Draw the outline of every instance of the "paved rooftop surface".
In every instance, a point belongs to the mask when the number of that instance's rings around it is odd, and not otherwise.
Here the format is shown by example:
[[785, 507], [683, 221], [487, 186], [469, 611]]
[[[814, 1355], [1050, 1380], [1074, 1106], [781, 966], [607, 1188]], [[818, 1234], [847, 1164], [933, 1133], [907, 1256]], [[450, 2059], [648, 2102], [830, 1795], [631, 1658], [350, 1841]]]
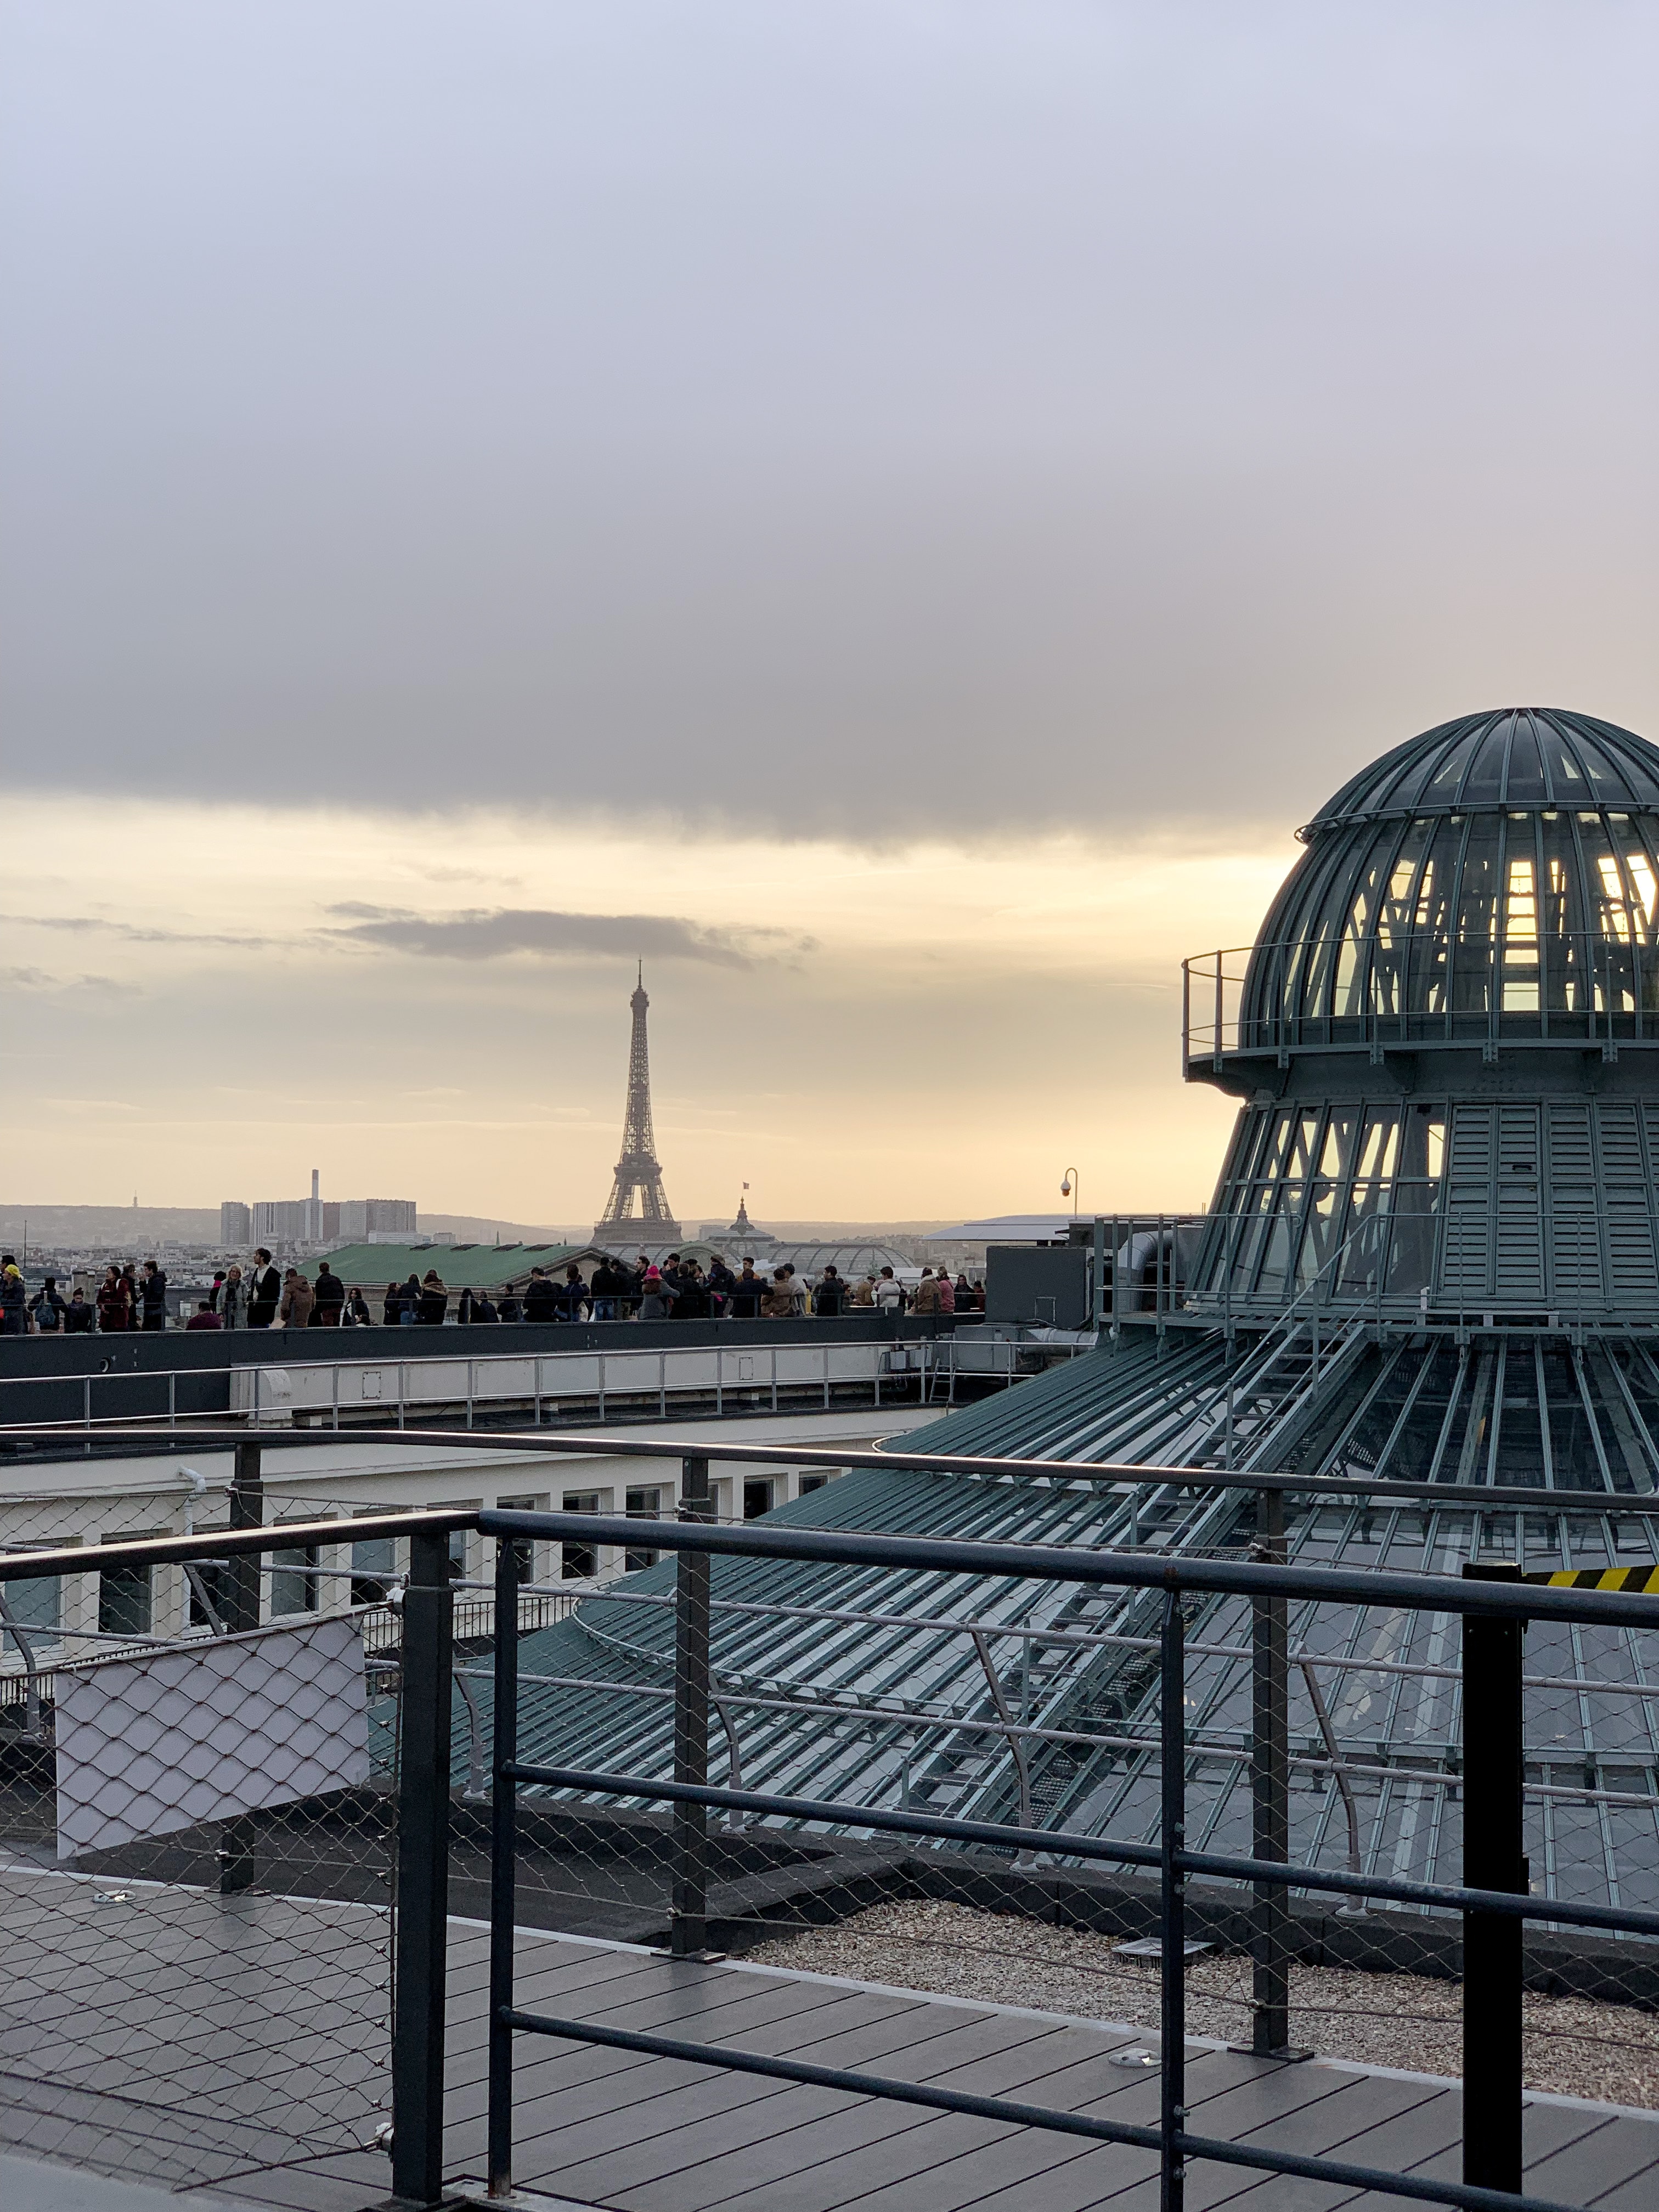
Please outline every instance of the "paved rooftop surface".
[[[148, 2212], [167, 2188], [304, 2212], [359, 2212], [386, 2193], [387, 2161], [368, 2145], [383, 2116], [386, 1917], [379, 1909], [133, 1884], [112, 1904], [114, 1885], [18, 1869], [0, 1875], [0, 2142], [50, 2166], [16, 2169], [43, 2212]], [[1149, 2154], [621, 2052], [522, 2036], [517, 2043], [517, 2180], [544, 2197], [635, 2212], [1152, 2212], [1158, 2184]], [[519, 1940], [520, 2005], [1150, 2124], [1157, 2119], [1157, 2068], [1112, 2062], [1149, 2044], [1146, 2032], [735, 1963], [675, 1963], [650, 1950], [525, 1930]], [[1188, 2052], [1188, 2100], [1197, 2131], [1456, 2179], [1462, 2099], [1455, 2085], [1322, 2062], [1284, 2066], [1194, 2043]], [[1556, 2100], [1534, 2100], [1527, 2110], [1528, 2187], [1565, 2203], [1659, 2212], [1659, 2118]], [[458, 2186], [481, 2187], [483, 2171], [486, 1931], [453, 1921], [447, 2109], [451, 2172]], [[1227, 2203], [1256, 2212], [1310, 2212], [1361, 2201], [1374, 2212], [1407, 2201], [1197, 2164], [1188, 2183], [1192, 2212]], [[131, 2178], [130, 2197], [42, 2194], [54, 2176], [82, 2164]]]

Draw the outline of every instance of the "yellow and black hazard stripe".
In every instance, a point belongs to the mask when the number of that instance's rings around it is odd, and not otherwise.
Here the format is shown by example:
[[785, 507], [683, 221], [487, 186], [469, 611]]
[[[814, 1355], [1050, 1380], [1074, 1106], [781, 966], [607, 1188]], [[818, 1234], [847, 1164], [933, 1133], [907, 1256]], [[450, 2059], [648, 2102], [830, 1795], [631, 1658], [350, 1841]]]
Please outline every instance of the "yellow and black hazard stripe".
[[1634, 1594], [1650, 1591], [1659, 1596], [1659, 1562], [1632, 1567], [1525, 1573], [1522, 1578], [1525, 1583], [1555, 1587], [1623, 1591]]

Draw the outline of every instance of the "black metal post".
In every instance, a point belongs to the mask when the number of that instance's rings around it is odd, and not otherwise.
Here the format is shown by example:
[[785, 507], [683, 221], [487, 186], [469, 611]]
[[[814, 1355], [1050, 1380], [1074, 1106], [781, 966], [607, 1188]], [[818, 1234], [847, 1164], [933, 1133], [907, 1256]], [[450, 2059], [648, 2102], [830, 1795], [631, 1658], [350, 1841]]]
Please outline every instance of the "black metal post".
[[[222, 1823], [218, 1851], [220, 1893], [227, 1895], [246, 1891], [255, 1880], [255, 1829], [252, 1816], [246, 1814]], [[228, 1518], [234, 1529], [263, 1525], [264, 1508], [260, 1443], [240, 1442], [235, 1445]], [[229, 1586], [225, 1615], [227, 1627], [232, 1634], [255, 1630], [260, 1626], [261, 1556], [250, 1553], [234, 1555], [229, 1568]]]
[[[1524, 1893], [1529, 1882], [1523, 1848], [1522, 1621], [1469, 1614], [1463, 1620], [1464, 1885]], [[1496, 1914], [1466, 1913], [1463, 1923], [1464, 2129], [1464, 2185], [1519, 2193], [1522, 2181], [1522, 1920]], [[1521, 1570], [1513, 1565], [1466, 1563], [1462, 1574], [1473, 1579], [1519, 1581]]]
[[392, 2194], [413, 2204], [436, 2206], [443, 2194], [443, 2108], [451, 1736], [453, 1598], [447, 1534], [422, 1530], [411, 1534], [410, 1577], [404, 1595], [399, 1753], [396, 1977], [392, 2057]]
[[[702, 1786], [707, 1783], [709, 1706], [710, 1565], [708, 1553], [682, 1551], [677, 1563], [674, 1779]], [[673, 1818], [674, 1863], [670, 1954], [676, 1958], [700, 1956], [706, 1949], [708, 1849], [707, 1812], [702, 1805], [677, 1804]], [[684, 1460], [679, 1518], [709, 1522], [714, 1517], [707, 1457], [688, 1456]]]
[[517, 1754], [519, 1567], [510, 1538], [497, 1538], [495, 1598], [494, 1747], [491, 1875], [489, 2057], [488, 2195], [504, 2197], [512, 2194], [514, 2032], [506, 2021], [514, 2001], [514, 1951], [516, 1907], [516, 1782], [507, 1769]]
[[[1252, 1717], [1251, 1769], [1254, 1856], [1283, 1865], [1290, 1856], [1288, 1711], [1288, 1606], [1283, 1596], [1263, 1596], [1252, 1600]], [[1254, 1891], [1252, 2053], [1262, 2057], [1304, 2057], [1290, 2045], [1289, 1902], [1287, 1892], [1279, 1884], [1257, 1883]], [[1263, 1564], [1283, 1565], [1286, 1558], [1283, 1493], [1271, 1489], [1258, 1494], [1258, 1535], [1251, 1551]]]
[[1176, 2140], [1185, 2124], [1184, 2062], [1185, 1876], [1177, 1860], [1185, 1845], [1185, 1755], [1184, 1630], [1178, 1595], [1172, 1591], [1166, 1597], [1161, 1638], [1160, 1979], [1161, 1995], [1160, 2212], [1184, 2212], [1184, 2159]]

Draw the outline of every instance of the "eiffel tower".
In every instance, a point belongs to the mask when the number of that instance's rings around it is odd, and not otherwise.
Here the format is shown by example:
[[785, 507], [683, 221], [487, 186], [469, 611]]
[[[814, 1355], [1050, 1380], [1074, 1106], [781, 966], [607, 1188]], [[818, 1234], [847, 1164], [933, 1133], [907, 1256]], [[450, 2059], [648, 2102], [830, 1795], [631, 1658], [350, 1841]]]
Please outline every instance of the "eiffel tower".
[[[603, 1243], [608, 1231], [635, 1221], [654, 1232], [654, 1239], [678, 1239], [682, 1233], [670, 1210], [655, 1151], [651, 1104], [647, 1023], [648, 996], [643, 987], [641, 963], [635, 990], [631, 996], [632, 1030], [622, 1155], [616, 1167], [612, 1192], [593, 1235], [596, 1243]], [[633, 1205], [637, 1194], [641, 1211], [635, 1215]]]

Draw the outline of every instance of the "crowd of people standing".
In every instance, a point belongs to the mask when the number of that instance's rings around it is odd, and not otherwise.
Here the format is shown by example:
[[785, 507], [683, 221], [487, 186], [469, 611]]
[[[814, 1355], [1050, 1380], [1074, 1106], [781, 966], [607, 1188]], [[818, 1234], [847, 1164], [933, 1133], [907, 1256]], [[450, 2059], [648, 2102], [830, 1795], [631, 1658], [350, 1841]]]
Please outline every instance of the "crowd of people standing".
[[748, 1257], [736, 1272], [718, 1255], [705, 1266], [696, 1258], [671, 1253], [659, 1265], [641, 1254], [635, 1264], [601, 1258], [586, 1278], [574, 1262], [558, 1271], [533, 1267], [523, 1291], [490, 1291], [466, 1285], [453, 1291], [434, 1269], [386, 1285], [380, 1303], [384, 1326], [441, 1325], [453, 1314], [457, 1323], [531, 1322], [832, 1317], [861, 1310], [939, 1314], [984, 1310], [984, 1285], [926, 1267], [917, 1285], [907, 1291], [890, 1264], [855, 1282], [843, 1278], [832, 1262], [811, 1281], [788, 1263], [760, 1272]]
[[[855, 1281], [843, 1278], [832, 1262], [811, 1280], [788, 1262], [757, 1271], [750, 1256], [735, 1271], [717, 1254], [705, 1266], [694, 1256], [671, 1253], [659, 1266], [641, 1254], [635, 1265], [601, 1256], [586, 1278], [577, 1263], [558, 1271], [534, 1267], [522, 1291], [447, 1286], [434, 1267], [390, 1283], [372, 1301], [361, 1286], [346, 1285], [323, 1259], [310, 1276], [295, 1266], [277, 1267], [270, 1251], [260, 1247], [246, 1269], [237, 1263], [218, 1271], [185, 1326], [188, 1330], [366, 1326], [405, 1327], [487, 1323], [833, 1317], [862, 1310], [927, 1316], [983, 1312], [983, 1283], [927, 1267], [908, 1289], [888, 1264]], [[0, 1334], [110, 1333], [166, 1328], [167, 1277], [156, 1261], [111, 1263], [90, 1299], [77, 1285], [66, 1299], [52, 1275], [29, 1297], [14, 1255], [0, 1255]]]

